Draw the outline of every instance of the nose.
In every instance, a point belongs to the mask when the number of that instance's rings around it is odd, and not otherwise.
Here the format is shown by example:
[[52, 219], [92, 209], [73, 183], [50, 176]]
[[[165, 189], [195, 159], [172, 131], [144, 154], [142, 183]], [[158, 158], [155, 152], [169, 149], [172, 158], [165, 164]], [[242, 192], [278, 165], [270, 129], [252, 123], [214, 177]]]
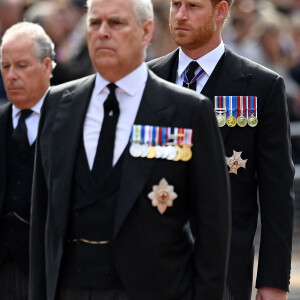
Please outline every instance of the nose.
[[3, 78], [6, 78], [8, 80], [13, 80], [17, 79], [17, 74], [16, 70], [12, 67], [9, 68], [4, 70], [3, 74]]
[[180, 20], [186, 20], [187, 18], [187, 13], [186, 9], [184, 5], [181, 5], [176, 14], [176, 20], [182, 21]]
[[100, 26], [99, 25], [98, 33], [100, 38], [103, 39], [108, 39], [110, 37], [110, 33], [109, 26], [107, 23], [108, 22], [102, 22]]

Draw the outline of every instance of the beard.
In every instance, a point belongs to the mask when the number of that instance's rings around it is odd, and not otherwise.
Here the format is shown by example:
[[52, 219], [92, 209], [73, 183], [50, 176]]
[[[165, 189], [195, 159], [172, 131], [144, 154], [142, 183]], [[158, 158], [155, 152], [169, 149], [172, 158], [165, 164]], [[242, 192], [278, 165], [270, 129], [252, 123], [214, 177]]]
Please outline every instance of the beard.
[[[196, 27], [190, 25], [185, 22], [172, 21], [170, 17], [169, 22], [170, 32], [174, 40], [177, 45], [184, 49], [190, 50], [199, 48], [206, 44], [210, 41], [214, 34], [216, 30], [216, 26], [213, 22], [213, 18], [210, 18], [204, 23]], [[190, 30], [191, 31], [185, 32], [177, 32], [175, 29], [182, 26]]]

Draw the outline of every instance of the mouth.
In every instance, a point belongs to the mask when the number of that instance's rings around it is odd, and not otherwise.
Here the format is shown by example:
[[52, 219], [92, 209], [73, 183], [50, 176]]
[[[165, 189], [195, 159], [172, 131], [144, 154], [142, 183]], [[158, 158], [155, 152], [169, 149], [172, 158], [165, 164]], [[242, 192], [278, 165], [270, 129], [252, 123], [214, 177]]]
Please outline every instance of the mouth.
[[17, 93], [21, 91], [23, 89], [19, 87], [8, 87], [7, 90], [8, 93]]
[[175, 30], [177, 32], [186, 32], [191, 31], [187, 28], [183, 27], [176, 27]]

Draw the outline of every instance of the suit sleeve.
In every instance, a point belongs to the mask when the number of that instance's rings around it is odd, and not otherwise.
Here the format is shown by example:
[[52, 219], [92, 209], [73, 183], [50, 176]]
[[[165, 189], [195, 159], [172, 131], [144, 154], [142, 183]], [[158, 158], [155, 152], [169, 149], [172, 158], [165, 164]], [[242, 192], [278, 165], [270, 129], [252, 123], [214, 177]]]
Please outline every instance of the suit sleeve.
[[259, 126], [256, 150], [257, 172], [259, 191], [259, 201], [261, 213], [261, 236], [258, 271], [256, 285], [257, 289], [261, 286], [271, 286], [284, 290], [288, 290], [290, 273], [294, 210], [294, 197], [293, 190], [294, 168], [291, 156], [290, 127], [284, 85], [282, 78], [278, 77], [270, 88], [270, 92], [259, 119]]
[[[44, 172], [41, 161], [40, 150], [40, 137], [38, 133], [36, 144], [35, 165], [33, 179], [32, 201], [31, 212], [30, 248], [30, 266], [29, 289], [29, 300], [36, 300], [47, 299], [46, 294], [46, 286], [45, 263], [45, 245], [44, 241], [45, 231], [45, 226], [47, 207], [47, 186]], [[43, 112], [42, 114], [39, 127], [39, 133], [41, 130]]]
[[190, 169], [189, 178], [192, 201], [192, 207], [194, 223], [195, 247], [195, 268], [196, 272], [195, 281], [195, 299], [223, 299], [224, 286], [227, 266], [231, 228], [231, 216], [230, 197], [228, 173], [225, 163], [225, 156], [223, 146], [212, 105], [209, 100], [201, 100], [200, 107], [195, 113], [194, 118], [193, 149], [193, 158], [190, 163]]

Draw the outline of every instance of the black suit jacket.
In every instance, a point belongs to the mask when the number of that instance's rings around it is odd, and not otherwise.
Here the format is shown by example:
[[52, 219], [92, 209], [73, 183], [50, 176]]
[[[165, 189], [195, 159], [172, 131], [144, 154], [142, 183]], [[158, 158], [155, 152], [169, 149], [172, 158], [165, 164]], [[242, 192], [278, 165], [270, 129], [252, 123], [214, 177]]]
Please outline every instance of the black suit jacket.
[[[7, 139], [9, 127], [12, 120], [12, 105], [10, 102], [0, 106], [0, 216], [4, 215], [3, 214], [6, 197], [7, 188], [8, 180], [8, 167], [7, 160], [8, 162], [7, 151], [8, 143]], [[28, 273], [29, 257], [28, 241], [29, 233], [29, 226], [25, 224], [25, 226], [20, 227], [19, 231], [14, 233], [13, 252], [14, 257], [17, 261], [26, 274]], [[0, 240], [0, 266], [6, 258], [8, 249]], [[31, 165], [31, 172], [33, 168]], [[29, 201], [28, 203], [28, 210], [29, 208]]]
[[[7, 134], [9, 122], [11, 119], [11, 109], [12, 105], [9, 103], [5, 104], [0, 106], [0, 215], [1, 217], [4, 205], [6, 189], [7, 179]], [[0, 245], [0, 264], [1, 264], [5, 256], [6, 252], [4, 245]]]
[[[285, 91], [282, 77], [270, 70], [235, 54], [226, 48], [225, 52], [203, 89], [202, 93], [212, 99], [216, 96], [258, 96], [258, 125], [253, 128], [248, 126], [241, 128], [237, 126], [233, 128], [226, 126], [220, 129], [222, 134], [227, 158], [233, 155], [233, 150], [242, 152], [242, 159], [248, 159], [245, 169], [240, 168], [237, 175], [230, 174], [232, 201], [232, 230], [231, 245], [228, 274], [228, 284], [237, 300], [243, 300], [250, 299], [252, 285], [253, 255], [253, 241], [257, 224], [258, 209], [260, 208], [262, 226], [257, 279], [256, 286], [273, 286], [284, 290], [288, 290], [290, 274], [293, 224], [294, 199], [293, 186], [294, 168], [291, 158], [290, 131]], [[149, 67], [160, 77], [170, 81], [175, 82], [178, 63], [178, 56], [179, 48], [171, 53], [148, 63]], [[257, 194], [257, 188], [259, 192], [259, 198]]]
[[[224, 158], [223, 148], [212, 107], [208, 99], [161, 80], [150, 71], [140, 106], [134, 124], [189, 128], [193, 128], [193, 158], [188, 162], [178, 162], [159, 159], [135, 158], [130, 155], [127, 147], [124, 158], [119, 196], [116, 211], [112, 246], [116, 268], [130, 299], [144, 300], [222, 299], [228, 252], [230, 228], [229, 185]], [[54, 300], [56, 291], [63, 252], [70, 199], [74, 163], [83, 127], [85, 108], [88, 104], [94, 85], [95, 76], [90, 76], [83, 79], [52, 88], [45, 101], [40, 123], [33, 188], [32, 210], [30, 296], [31, 300]], [[164, 214], [159, 213], [147, 196], [162, 178], [166, 179], [178, 196]], [[195, 243], [191, 237], [187, 223], [191, 216], [195, 219]]]

